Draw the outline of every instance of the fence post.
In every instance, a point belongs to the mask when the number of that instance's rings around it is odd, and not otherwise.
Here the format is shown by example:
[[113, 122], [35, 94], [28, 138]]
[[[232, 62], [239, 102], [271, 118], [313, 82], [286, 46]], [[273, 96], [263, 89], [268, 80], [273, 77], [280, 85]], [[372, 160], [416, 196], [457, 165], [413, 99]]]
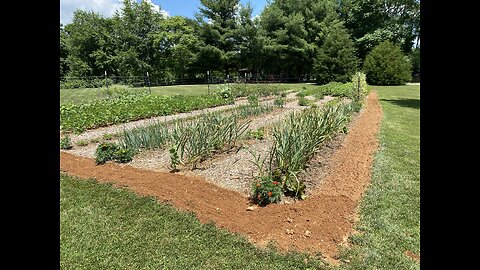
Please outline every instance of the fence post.
[[207, 71], [207, 89], [208, 95], [210, 95], [209, 86], [209, 81], [210, 71]]
[[108, 85], [107, 76], [107, 72], [105, 71], [104, 75], [105, 73], [105, 83], [108, 91]]
[[149, 94], [151, 94], [151, 90], [149, 76], [148, 70], [146, 74], [147, 74], [147, 81], [149, 90]]

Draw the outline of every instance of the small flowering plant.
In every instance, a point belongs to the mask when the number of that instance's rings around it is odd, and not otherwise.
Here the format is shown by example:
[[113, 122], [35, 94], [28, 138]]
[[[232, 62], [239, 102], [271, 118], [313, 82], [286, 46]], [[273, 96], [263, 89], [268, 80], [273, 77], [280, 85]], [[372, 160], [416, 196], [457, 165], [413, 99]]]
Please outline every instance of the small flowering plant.
[[283, 193], [282, 190], [282, 184], [274, 179], [270, 176], [262, 176], [257, 178], [253, 183], [252, 190], [253, 188], [253, 199], [257, 204], [262, 206], [267, 204], [279, 202]]

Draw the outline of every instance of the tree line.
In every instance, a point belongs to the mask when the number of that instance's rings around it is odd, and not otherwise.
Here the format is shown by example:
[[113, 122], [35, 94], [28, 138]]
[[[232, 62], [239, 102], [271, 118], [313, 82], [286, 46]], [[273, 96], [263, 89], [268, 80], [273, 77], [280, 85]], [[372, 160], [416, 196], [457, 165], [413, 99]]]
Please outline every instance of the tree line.
[[60, 77], [102, 76], [106, 70], [109, 75], [124, 76], [144, 76], [147, 71], [152, 79], [165, 78], [203, 78], [209, 70], [212, 76], [225, 77], [247, 73], [251, 76], [259, 77], [271, 74], [292, 78], [316, 79], [320, 84], [334, 81], [347, 82], [354, 72], [363, 68], [367, 58], [374, 48], [385, 41], [393, 44], [410, 63], [410, 72], [419, 73], [420, 0], [271, 0], [259, 16], [252, 17], [253, 10], [250, 4], [242, 5], [239, 0], [201, 0], [201, 6], [193, 19], [181, 16], [166, 17], [153, 9], [150, 3], [143, 1], [124, 0], [122, 8], [110, 18], [103, 17], [99, 13], [75, 10], [72, 22], [64, 26], [60, 24]]

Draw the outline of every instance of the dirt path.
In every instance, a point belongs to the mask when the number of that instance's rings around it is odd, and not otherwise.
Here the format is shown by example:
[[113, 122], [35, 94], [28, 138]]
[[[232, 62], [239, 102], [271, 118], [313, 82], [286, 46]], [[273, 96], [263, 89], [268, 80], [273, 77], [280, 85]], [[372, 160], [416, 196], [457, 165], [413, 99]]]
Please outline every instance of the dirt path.
[[139, 194], [155, 196], [161, 201], [170, 203], [178, 209], [195, 212], [199, 220], [204, 223], [212, 221], [219, 227], [243, 234], [254, 243], [264, 245], [270, 240], [274, 240], [282, 250], [294, 249], [301, 251], [321, 252], [328, 261], [334, 262], [338, 252], [338, 247], [352, 231], [356, 209], [362, 194], [370, 181], [372, 160], [378, 145], [376, 135], [383, 116], [376, 92], [372, 91], [367, 98], [366, 106], [351, 127], [341, 147], [334, 153], [326, 176], [319, 188], [306, 200], [293, 204], [271, 205], [248, 212], [249, 200], [239, 193], [219, 187], [199, 177], [191, 177], [175, 174], [150, 171], [114, 163], [96, 166], [93, 159], [75, 156], [64, 152], [60, 152], [60, 169], [68, 174], [85, 178], [95, 178], [101, 181], [112, 182], [120, 186], [126, 186]]

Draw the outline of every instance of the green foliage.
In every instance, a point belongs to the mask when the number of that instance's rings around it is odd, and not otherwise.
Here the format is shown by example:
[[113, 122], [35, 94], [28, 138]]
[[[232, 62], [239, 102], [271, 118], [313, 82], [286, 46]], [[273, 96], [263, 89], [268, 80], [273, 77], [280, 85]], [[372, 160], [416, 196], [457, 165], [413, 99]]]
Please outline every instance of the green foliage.
[[90, 143], [86, 140], [78, 140], [76, 143], [76, 145], [81, 146], [85, 146], [89, 144]]
[[70, 137], [68, 135], [64, 136], [64, 137], [60, 139], [60, 149], [67, 150], [72, 148], [73, 147]]
[[255, 130], [251, 130], [249, 133], [249, 137], [252, 138], [259, 140], [263, 140], [265, 135], [265, 131], [264, 128], [259, 128]]
[[340, 82], [344, 83], [350, 80], [351, 75], [356, 71], [359, 62], [357, 58], [353, 41], [352, 41], [348, 32], [341, 22], [336, 21], [330, 28], [323, 44], [319, 49], [315, 60], [314, 69], [316, 76], [317, 83], [324, 84], [330, 82]]
[[422, 252], [420, 234], [421, 221], [420, 196], [421, 192], [420, 131], [420, 85], [406, 85], [404, 86], [375, 86], [384, 115], [378, 136], [381, 147], [376, 151], [372, 168], [371, 182], [359, 205], [359, 222], [355, 225], [355, 229], [361, 232], [349, 241], [356, 243], [340, 254], [340, 260], [349, 262], [344, 269], [421, 269], [421, 262], [412, 259], [405, 255], [406, 249], [419, 256]]
[[303, 97], [299, 97], [298, 101], [298, 105], [303, 106], [308, 106], [313, 103], [312, 101], [307, 99], [308, 98]]
[[114, 155], [117, 150], [119, 150], [119, 146], [117, 144], [110, 142], [105, 142], [98, 145], [96, 150], [95, 155], [96, 164], [104, 164], [106, 161], [113, 160]]
[[259, 99], [257, 95], [252, 94], [250, 95], [249, 95], [247, 99], [248, 99], [249, 105], [254, 106], [258, 106], [259, 102]]
[[337, 101], [330, 101], [323, 109], [317, 108], [310, 108], [300, 113], [291, 113], [285, 121], [273, 128], [272, 135], [274, 142], [269, 152], [269, 156], [262, 159], [254, 154], [254, 162], [259, 169], [259, 176], [262, 177], [268, 176], [282, 184], [282, 189], [285, 195], [303, 199], [304, 197], [305, 184], [297, 177], [298, 173], [305, 169], [309, 161], [320, 148], [324, 142], [328, 140], [334, 136], [336, 132], [344, 131], [348, 123], [353, 112], [353, 106], [350, 104], [344, 104]]
[[68, 89], [89, 88], [100, 88], [105, 87], [108, 85], [112, 85], [113, 83], [112, 79], [107, 77], [106, 79], [101, 77], [89, 79], [75, 78], [69, 78], [60, 82], [60, 88], [63, 89]]
[[409, 57], [410, 61], [412, 64], [412, 74], [415, 74], [420, 72], [420, 62], [421, 64], [420, 57], [420, 48], [415, 48], [410, 52]]
[[367, 83], [366, 80], [366, 76], [364, 73], [360, 72], [356, 72], [356, 73], [352, 75], [351, 80], [352, 90], [352, 94], [350, 95], [355, 102], [363, 102], [363, 101], [365, 97], [368, 93]]
[[[248, 129], [249, 122], [240, 125], [235, 115], [227, 116], [220, 114], [207, 114], [195, 121], [188, 123], [175, 124], [172, 131], [172, 139], [176, 147], [176, 153], [181, 164], [191, 164], [195, 169], [197, 164], [205, 160], [216, 152], [222, 152], [232, 148], [241, 135]], [[170, 155], [175, 155], [171, 151]], [[177, 158], [172, 158], [172, 160], [176, 160]]]
[[143, 127], [138, 127], [130, 129], [124, 129], [119, 143], [123, 147], [127, 149], [131, 149], [135, 153], [142, 149], [156, 149], [161, 148], [170, 140], [170, 136], [167, 124], [159, 121]]
[[282, 108], [285, 104], [285, 99], [281, 97], [279, 97], [274, 100], [274, 105]]
[[98, 145], [96, 150], [95, 155], [96, 164], [103, 164], [108, 161], [112, 160], [119, 163], [127, 163], [133, 159], [133, 151], [120, 147], [118, 144], [110, 142], [103, 142]]
[[162, 96], [139, 94], [129, 94], [115, 99], [95, 100], [81, 104], [65, 104], [60, 106], [60, 122], [62, 130], [72, 131], [80, 133], [88, 129], [131, 121], [150, 117], [167, 115], [223, 105], [230, 104], [233, 100], [224, 99], [217, 95], [179, 96]]
[[411, 80], [411, 70], [412, 66], [409, 60], [402, 52], [399, 46], [394, 44], [389, 41], [385, 41], [376, 46], [367, 56], [363, 67], [366, 75], [368, 84], [375, 85], [402, 85]]
[[[214, 225], [201, 223], [192, 212], [179, 211], [167, 203], [158, 201], [152, 197], [141, 196], [127, 189], [120, 188], [93, 180], [81, 179], [61, 173], [59, 184], [59, 263], [59, 269], [198, 269], [207, 270], [230, 269], [274, 269], [278, 270], [309, 269], [327, 269], [323, 262], [305, 253], [295, 252], [284, 253], [270, 246], [260, 248], [251, 243], [243, 236], [229, 232]], [[399, 256], [405, 256], [401, 252]]]
[[283, 194], [282, 189], [282, 184], [269, 176], [264, 176], [260, 177], [252, 183], [252, 188], [253, 192], [252, 197], [257, 204], [264, 206], [267, 204], [280, 202], [282, 194]]

